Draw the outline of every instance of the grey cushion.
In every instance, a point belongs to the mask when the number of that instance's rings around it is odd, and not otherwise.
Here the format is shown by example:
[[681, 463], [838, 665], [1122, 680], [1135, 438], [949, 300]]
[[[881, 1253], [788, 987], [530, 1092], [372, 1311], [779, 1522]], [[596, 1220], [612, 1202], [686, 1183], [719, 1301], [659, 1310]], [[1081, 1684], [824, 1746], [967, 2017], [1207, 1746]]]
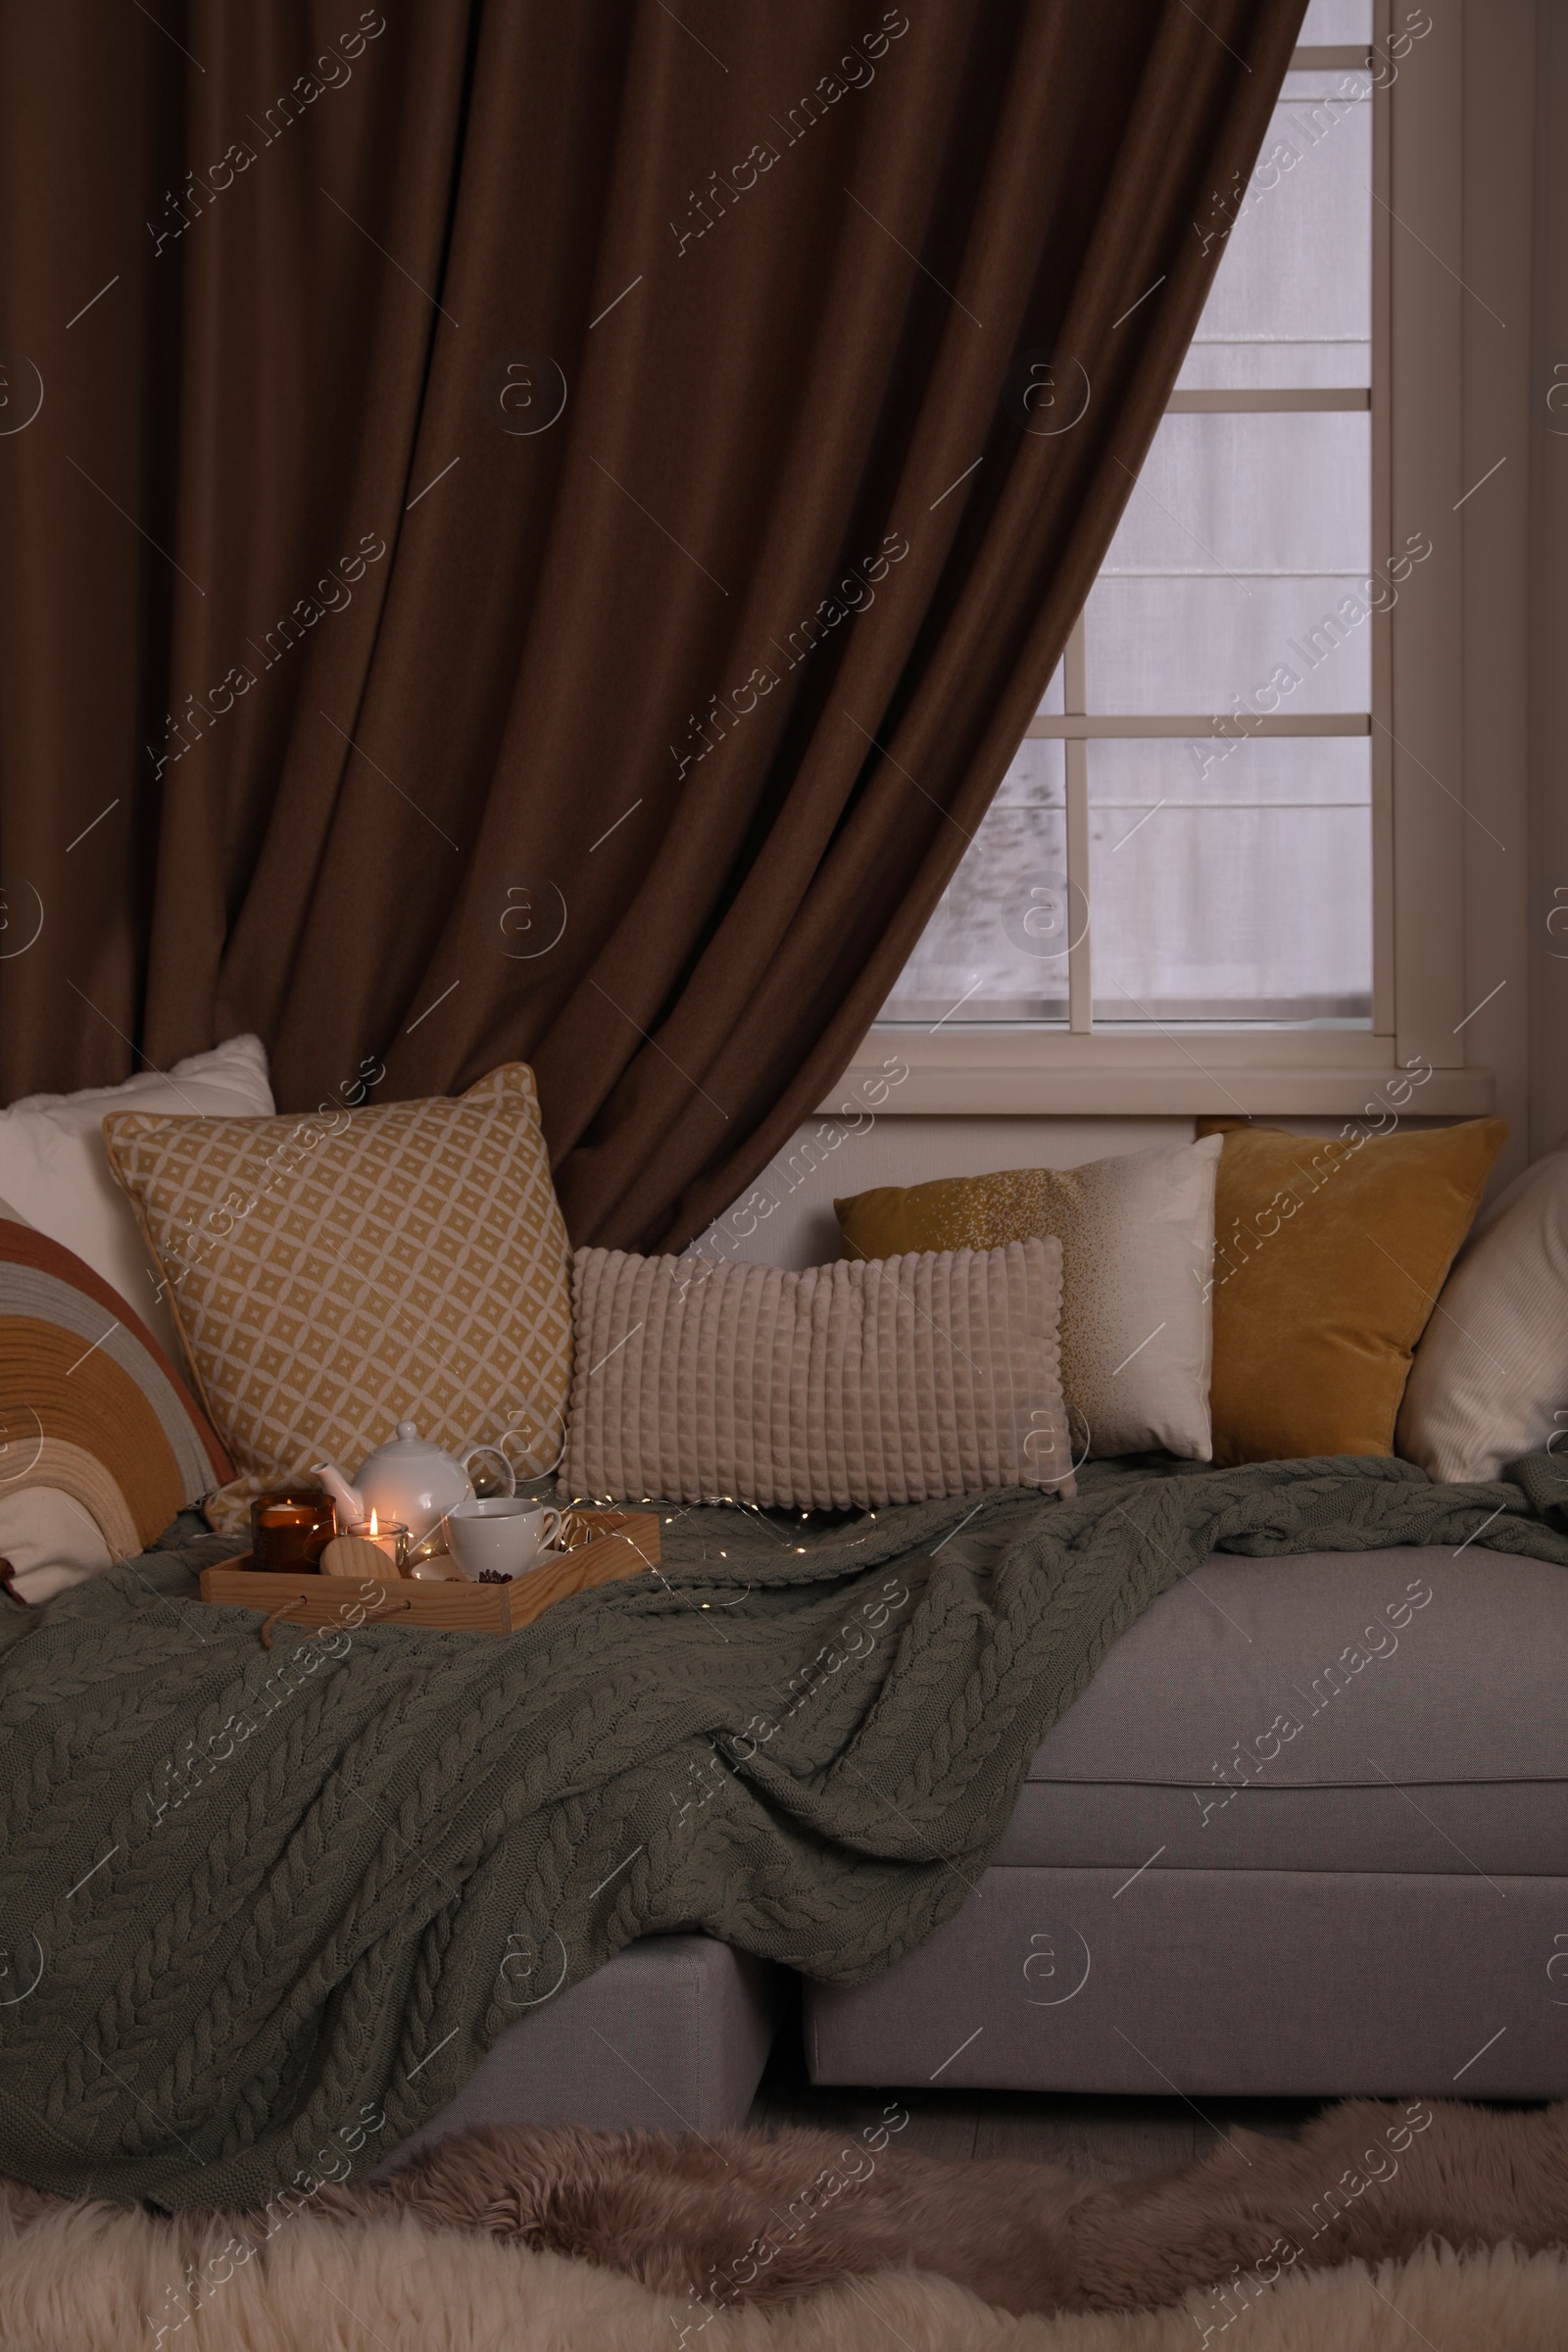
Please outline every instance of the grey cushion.
[[1113, 1646], [1091, 1685], [1038, 1749], [1012, 1821], [993, 1860], [1000, 1865], [1182, 1869], [1568, 1875], [1568, 1574], [1549, 1564], [1494, 1553], [1473, 1544], [1457, 1551], [1418, 1547], [1257, 1560], [1218, 1554], [1161, 1597]]
[[604, 2130], [711, 2132], [743, 2124], [768, 2055], [788, 1982], [786, 1973], [699, 1934], [642, 1938], [558, 1998], [546, 2001], [507, 2029], [455, 2100], [398, 2148], [380, 2171], [392, 2168], [435, 2140], [487, 2124], [541, 2125], [568, 2123]]

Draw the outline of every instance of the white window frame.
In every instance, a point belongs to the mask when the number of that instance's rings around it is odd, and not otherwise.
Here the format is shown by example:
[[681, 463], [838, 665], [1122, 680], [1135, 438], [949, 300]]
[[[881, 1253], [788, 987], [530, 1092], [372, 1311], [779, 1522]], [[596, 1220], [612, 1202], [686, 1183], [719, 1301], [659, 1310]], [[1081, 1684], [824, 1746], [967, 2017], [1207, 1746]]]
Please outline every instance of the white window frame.
[[[1462, 657], [1462, 19], [1450, 0], [1392, 77], [1374, 81], [1372, 519], [1374, 564], [1425, 531], [1435, 550], [1394, 608], [1371, 617], [1374, 1001], [1369, 1030], [1090, 1028], [1088, 956], [1069, 955], [1067, 1026], [874, 1027], [824, 1110], [896, 1053], [910, 1070], [886, 1110], [901, 1113], [1360, 1115], [1401, 1068], [1430, 1067], [1408, 1105], [1411, 1114], [1479, 1115], [1494, 1107], [1494, 1071], [1466, 1058], [1464, 858], [1467, 827], [1482, 821], [1464, 806]], [[1085, 718], [1082, 615], [1065, 651], [1064, 716], [1037, 716], [1027, 733], [1065, 739], [1069, 871], [1085, 871], [1088, 828], [1087, 741], [1094, 736], [1210, 736], [1224, 731], [1211, 717]], [[1387, 50], [1393, 0], [1376, 0], [1374, 47], [1311, 47], [1297, 50], [1292, 69], [1363, 69]], [[1366, 732], [1361, 717], [1276, 715], [1248, 732], [1292, 735]], [[1176, 392], [1167, 413], [1240, 408], [1246, 396]], [[1346, 408], [1355, 396], [1305, 391], [1267, 407]]]

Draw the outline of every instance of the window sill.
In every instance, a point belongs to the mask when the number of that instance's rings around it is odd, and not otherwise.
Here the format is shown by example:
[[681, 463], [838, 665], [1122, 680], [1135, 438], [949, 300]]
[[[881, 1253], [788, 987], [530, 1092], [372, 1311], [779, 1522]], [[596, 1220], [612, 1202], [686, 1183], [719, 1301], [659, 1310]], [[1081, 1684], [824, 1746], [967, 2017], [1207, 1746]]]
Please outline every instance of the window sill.
[[1206, 1032], [1190, 1039], [1151, 1032], [1124, 1036], [991, 1029], [959, 1034], [893, 1028], [872, 1031], [817, 1115], [827, 1117], [869, 1106], [882, 1115], [1185, 1115], [1375, 1117], [1394, 1107], [1388, 1082], [1412, 1089], [1402, 1106], [1407, 1117], [1486, 1116], [1494, 1106], [1494, 1073], [1484, 1067], [1434, 1068], [1425, 1081], [1400, 1073], [1392, 1040], [1360, 1032]]

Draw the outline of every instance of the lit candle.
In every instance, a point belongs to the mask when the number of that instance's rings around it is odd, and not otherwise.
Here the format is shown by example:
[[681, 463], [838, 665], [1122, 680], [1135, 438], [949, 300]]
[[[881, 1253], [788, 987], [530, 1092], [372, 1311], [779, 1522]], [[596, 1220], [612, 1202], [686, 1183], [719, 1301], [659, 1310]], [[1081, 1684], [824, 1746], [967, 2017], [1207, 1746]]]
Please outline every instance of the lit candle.
[[257, 1496], [250, 1508], [253, 1563], [258, 1569], [316, 1572], [321, 1551], [335, 1532], [330, 1503], [320, 1493], [280, 1489]]
[[378, 1524], [377, 1515], [373, 1507], [368, 1521], [353, 1524], [349, 1531], [352, 1537], [375, 1546], [391, 1564], [395, 1572], [401, 1574], [405, 1566], [409, 1541], [409, 1530], [406, 1524], [393, 1521]]

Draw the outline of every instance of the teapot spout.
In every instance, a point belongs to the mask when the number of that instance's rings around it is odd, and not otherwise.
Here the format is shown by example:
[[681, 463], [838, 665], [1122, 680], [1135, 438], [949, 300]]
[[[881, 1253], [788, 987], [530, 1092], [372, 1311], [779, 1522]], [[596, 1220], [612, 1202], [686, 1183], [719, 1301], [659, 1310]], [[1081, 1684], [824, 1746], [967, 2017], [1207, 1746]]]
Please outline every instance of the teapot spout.
[[335, 1464], [324, 1462], [315, 1466], [315, 1474], [321, 1482], [332, 1501], [338, 1522], [339, 1533], [344, 1535], [352, 1525], [364, 1522], [368, 1515], [362, 1494], [349, 1484]]

